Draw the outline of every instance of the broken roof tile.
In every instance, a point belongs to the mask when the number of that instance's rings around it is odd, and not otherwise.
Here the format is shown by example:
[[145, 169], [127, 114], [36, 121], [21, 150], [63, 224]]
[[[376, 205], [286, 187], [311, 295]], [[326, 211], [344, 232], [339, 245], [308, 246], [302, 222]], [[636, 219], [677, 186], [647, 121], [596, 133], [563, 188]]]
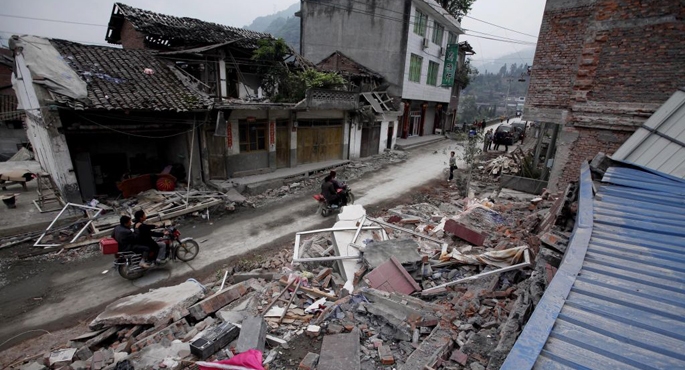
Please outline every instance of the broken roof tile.
[[115, 21], [115, 17], [122, 16], [138, 31], [142, 33], [150, 40], [160, 41], [160, 45], [170, 48], [194, 46], [222, 43], [229, 41], [240, 40], [235, 43], [238, 47], [255, 48], [258, 40], [265, 38], [274, 38], [269, 34], [257, 32], [245, 29], [237, 28], [187, 17], [179, 17], [157, 13], [147, 10], [137, 8], [117, 2], [110, 24], [114, 32], [108, 33], [107, 41], [111, 43], [120, 44], [120, 34], [123, 23]]
[[[64, 40], [52, 39], [51, 43], [62, 56], [64, 61], [87, 83], [88, 102], [78, 102], [61, 95], [55, 96], [58, 102], [67, 104], [76, 109], [142, 110], [188, 111], [207, 108], [212, 103], [208, 97], [184, 84], [172, 71], [169, 65], [153, 56], [149, 50], [133, 50], [81, 44]], [[144, 69], [151, 69], [154, 74], [146, 74]]]

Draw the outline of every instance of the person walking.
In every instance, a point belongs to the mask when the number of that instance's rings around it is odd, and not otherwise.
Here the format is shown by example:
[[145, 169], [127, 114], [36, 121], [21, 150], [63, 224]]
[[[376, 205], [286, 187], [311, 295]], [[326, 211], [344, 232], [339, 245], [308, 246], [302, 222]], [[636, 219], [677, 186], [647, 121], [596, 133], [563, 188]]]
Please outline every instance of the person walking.
[[483, 152], [488, 152], [489, 147], [491, 142], [492, 136], [490, 130], [489, 130], [485, 133], [484, 137]]
[[455, 153], [454, 151], [451, 151], [449, 161], [449, 165], [450, 173], [449, 177], [448, 182], [453, 180], [453, 172], [456, 168], [457, 169]]

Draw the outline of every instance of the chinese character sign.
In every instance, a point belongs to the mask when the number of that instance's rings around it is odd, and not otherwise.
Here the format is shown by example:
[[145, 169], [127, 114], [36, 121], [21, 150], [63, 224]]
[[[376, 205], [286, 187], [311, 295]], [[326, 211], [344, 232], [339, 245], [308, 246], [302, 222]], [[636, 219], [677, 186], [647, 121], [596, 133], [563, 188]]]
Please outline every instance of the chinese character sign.
[[443, 73], [442, 86], [450, 87], [454, 85], [455, 76], [458, 68], [458, 44], [449, 44], [446, 50], [445, 63]]

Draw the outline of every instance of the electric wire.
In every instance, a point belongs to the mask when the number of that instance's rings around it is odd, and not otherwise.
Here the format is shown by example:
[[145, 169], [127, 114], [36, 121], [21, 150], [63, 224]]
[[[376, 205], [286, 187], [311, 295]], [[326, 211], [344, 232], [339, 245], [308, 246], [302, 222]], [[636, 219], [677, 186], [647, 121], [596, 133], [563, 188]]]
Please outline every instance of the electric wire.
[[185, 131], [179, 133], [161, 136], [155, 136], [143, 135], [135, 134], [118, 130], [113, 128], [99, 123], [85, 117], [81, 115], [77, 115], [82, 119], [86, 121], [101, 127], [105, 129], [125, 135], [134, 137], [152, 139], [164, 139], [178, 136], [186, 134], [192, 132], [192, 131], [201, 127], [207, 123], [208, 119], [199, 124], [195, 125], [192, 129]]

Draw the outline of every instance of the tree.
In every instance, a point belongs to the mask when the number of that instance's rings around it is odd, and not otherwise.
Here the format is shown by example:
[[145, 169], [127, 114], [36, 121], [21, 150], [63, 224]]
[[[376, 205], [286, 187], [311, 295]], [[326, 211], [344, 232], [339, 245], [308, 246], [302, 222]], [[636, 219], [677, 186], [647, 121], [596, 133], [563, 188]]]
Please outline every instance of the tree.
[[462, 67], [457, 72], [455, 77], [455, 81], [458, 87], [463, 90], [468, 86], [473, 79], [477, 76], [479, 72], [475, 67], [471, 66], [471, 63], [470, 59], [467, 59]]
[[447, 0], [443, 3], [445, 4], [445, 8], [449, 13], [460, 21], [461, 21], [464, 16], [468, 14], [475, 0]]
[[309, 68], [292, 72], [285, 60], [292, 52], [283, 39], [274, 39], [260, 39], [258, 49], [253, 53], [252, 60], [260, 62], [259, 71], [262, 77], [262, 87], [267, 97], [277, 102], [298, 102], [305, 98], [306, 91], [311, 88], [336, 88], [345, 85], [343, 77], [335, 73], [320, 72], [314, 69]]

